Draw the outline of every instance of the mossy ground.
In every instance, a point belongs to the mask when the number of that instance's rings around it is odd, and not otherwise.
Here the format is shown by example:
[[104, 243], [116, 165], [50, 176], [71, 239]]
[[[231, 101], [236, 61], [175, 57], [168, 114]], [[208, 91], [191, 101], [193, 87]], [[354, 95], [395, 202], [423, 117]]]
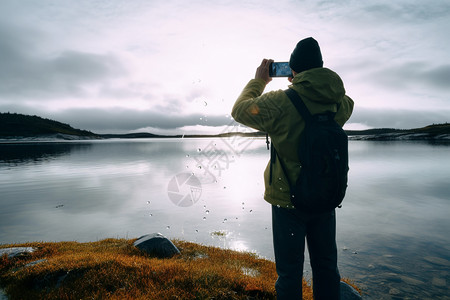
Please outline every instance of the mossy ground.
[[[108, 239], [89, 243], [67, 242], [48, 243], [42, 242], [8, 245], [1, 245], [0, 248], [15, 247], [32, 247], [38, 250], [30, 254], [10, 259], [5, 255], [0, 258], [0, 283], [10, 299], [276, 299], [274, 285], [277, 276], [274, 263], [251, 254], [211, 247], [183, 241], [173, 241], [182, 253], [169, 259], [161, 259], [149, 256], [141, 252], [133, 246], [134, 240], [118, 239]], [[305, 280], [303, 286], [303, 299], [312, 299], [312, 290]], [[25, 267], [29, 262], [46, 259], [32, 266]]]

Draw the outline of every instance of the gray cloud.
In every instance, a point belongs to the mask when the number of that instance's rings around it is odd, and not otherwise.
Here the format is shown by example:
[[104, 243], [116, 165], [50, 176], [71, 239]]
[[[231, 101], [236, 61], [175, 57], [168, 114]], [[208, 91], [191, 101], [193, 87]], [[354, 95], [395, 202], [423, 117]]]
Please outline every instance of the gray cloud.
[[364, 6], [363, 9], [366, 13], [372, 15], [380, 20], [390, 19], [393, 20], [415, 23], [419, 21], [433, 21], [437, 18], [449, 16], [447, 15], [450, 10], [450, 4], [443, 1], [435, 3], [431, 6], [429, 2], [415, 1], [414, 3], [408, 2], [403, 2], [398, 1], [394, 2], [391, 1], [383, 4], [369, 4]]
[[427, 70], [422, 71], [422, 72], [417, 78], [418, 80], [423, 79], [425, 79], [431, 85], [440, 88], [448, 90], [450, 89], [450, 65], [445, 65], [440, 66]]
[[147, 110], [148, 111], [140, 111], [128, 109], [114, 108], [116, 109], [70, 109], [54, 114], [56, 118], [64, 120], [74, 126], [94, 131], [125, 130], [129, 131], [147, 127], [152, 127], [164, 129], [174, 129], [185, 126], [203, 125], [208, 126], [219, 126], [228, 124], [230, 120], [224, 116], [216, 116], [206, 117], [200, 114], [183, 115], [175, 114], [171, 115], [163, 112]]
[[104, 133], [126, 132], [148, 127], [163, 129], [176, 129], [185, 126], [193, 126], [197, 125], [212, 126], [220, 126], [230, 124], [230, 119], [224, 115], [207, 116], [200, 114], [195, 114], [185, 115], [164, 110], [138, 110], [119, 108], [106, 108], [108, 109], [95, 108], [68, 109], [56, 112], [49, 112], [26, 106], [16, 104], [14, 105], [0, 105], [0, 111], [4, 112], [19, 113], [32, 115], [36, 115], [69, 124], [75, 128], [87, 130], [95, 132]]
[[371, 81], [371, 82], [380, 84], [385, 87], [389, 87], [394, 89], [417, 88], [430, 88], [430, 93], [434, 93], [434, 89], [446, 90], [450, 90], [450, 64], [433, 67], [424, 62], [412, 62], [399, 65], [387, 66], [380, 70], [377, 70], [371, 73], [368, 73], [365, 77]]
[[[138, 1], [125, 5], [115, 1], [71, 3], [70, 2], [3, 1], [0, 5], [0, 110], [38, 115], [70, 124], [75, 127], [94, 131], [127, 130], [148, 127], [172, 129], [190, 125], [226, 126], [230, 120], [224, 117], [214, 116], [205, 119], [200, 113], [204, 110], [194, 102], [201, 98], [209, 99], [232, 98], [219, 89], [206, 85], [189, 87], [181, 81], [189, 77], [172, 77], [153, 75], [151, 68], [142, 76], [136, 65], [151, 66], [164, 56], [153, 55], [166, 51], [176, 56], [172, 41], [192, 33], [174, 27], [172, 36], [159, 35], [158, 26], [168, 26], [177, 20], [180, 8], [188, 12], [193, 8], [181, 2], [161, 3]], [[450, 12], [450, 2], [430, 3], [417, 1], [372, 1], [354, 2], [322, 1], [307, 3], [286, 1], [282, 3], [293, 9], [277, 10], [255, 1], [244, 4], [225, 0], [226, 6], [249, 9], [268, 15], [279, 14], [280, 18], [293, 17], [291, 25], [296, 34], [317, 34], [323, 47], [325, 63], [342, 75], [350, 96], [355, 95], [356, 107], [351, 122], [365, 124], [371, 127], [409, 128], [448, 121], [447, 96], [450, 86], [450, 65], [447, 58], [448, 38], [445, 30]], [[255, 52], [253, 44], [229, 43], [231, 52]], [[407, 104], [411, 110], [363, 109], [363, 105], [385, 107], [395, 103], [398, 98], [398, 106]], [[194, 35], [192, 42], [204, 45], [215, 42], [206, 35]], [[420, 108], [424, 98], [434, 100], [428, 103], [429, 107], [435, 106], [435, 112], [412, 111]], [[225, 90], [237, 95], [240, 90], [232, 91], [235, 77], [224, 80]], [[107, 108], [95, 108], [73, 109], [72, 105], [81, 106], [80, 102]], [[305, 19], [309, 25], [298, 32], [299, 27]], [[117, 105], [140, 108], [135, 110], [115, 107]], [[213, 23], [209, 30], [217, 29]], [[141, 110], [153, 106], [152, 110]], [[195, 108], [201, 112], [193, 114]]]
[[[224, 115], [219, 115], [207, 116], [199, 114], [184, 115], [176, 113], [158, 110], [137, 110], [118, 108], [114, 108], [102, 109], [98, 108], [92, 109], [68, 109], [63, 111], [50, 113], [43, 111], [39, 111], [33, 108], [17, 105], [0, 105], [0, 111], [7, 111], [34, 115], [34, 114], [61, 122], [67, 123], [76, 128], [87, 130], [99, 133], [120, 133], [132, 131], [146, 127], [157, 128], [164, 130], [176, 130], [184, 126], [193, 126], [197, 125], [210, 126], [224, 126], [229, 125], [232, 120]], [[448, 122], [448, 117], [450, 114], [450, 109], [446, 109], [438, 111], [430, 110], [388, 109], [367, 108], [356, 106], [352, 116], [347, 123], [356, 123], [363, 124], [372, 128], [388, 128], [407, 129], [423, 127], [432, 124], [436, 124]]]
[[448, 122], [448, 117], [450, 114], [450, 109], [438, 111], [425, 110], [389, 109], [379, 109], [359, 107], [355, 107], [355, 109], [349, 123], [358, 123], [367, 125], [368, 127], [377, 128], [388, 128], [405, 129], [418, 128], [433, 124], [438, 124]]
[[118, 59], [110, 54], [101, 54], [73, 51], [63, 51], [52, 54], [41, 53], [38, 40], [43, 36], [41, 32], [29, 28], [12, 27], [3, 21], [0, 25], [0, 54], [1, 58], [0, 77], [0, 97], [9, 100], [25, 99], [32, 100], [41, 98], [50, 99], [69, 96], [82, 96], [87, 85], [98, 84], [107, 79], [123, 75], [125, 71]]

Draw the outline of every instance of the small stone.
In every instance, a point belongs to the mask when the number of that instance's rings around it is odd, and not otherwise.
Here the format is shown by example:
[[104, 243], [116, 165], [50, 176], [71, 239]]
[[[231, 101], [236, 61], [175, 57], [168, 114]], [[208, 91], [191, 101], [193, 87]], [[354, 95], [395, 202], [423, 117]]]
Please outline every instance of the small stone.
[[382, 262], [379, 262], [378, 267], [384, 269], [391, 271], [394, 271], [394, 273], [402, 273], [403, 271], [402, 267], [391, 264], [386, 263]]
[[445, 287], [446, 285], [446, 279], [437, 277], [433, 277], [432, 281], [432, 285], [440, 287]]
[[399, 276], [398, 274], [394, 273], [383, 273], [381, 276], [387, 280], [391, 282], [401, 283], [402, 281], [402, 280]]
[[362, 298], [361, 296], [353, 287], [346, 283], [341, 281], [340, 284], [340, 299], [343, 300], [361, 300]]
[[48, 260], [46, 259], [39, 259], [41, 260], [37, 260], [29, 263], [24, 266], [26, 267], [30, 267], [36, 265], [40, 263], [45, 262]]
[[34, 252], [35, 249], [31, 247], [14, 247], [10, 248], [6, 248], [0, 249], [0, 256], [7, 254], [8, 258], [12, 258], [17, 256], [24, 255]]
[[447, 266], [445, 267], [450, 267], [450, 262], [447, 260], [443, 258], [428, 256], [423, 258], [425, 259], [423, 260], [427, 260], [425, 261], [438, 265]]
[[409, 285], [421, 285], [425, 283], [419, 280], [408, 276], [401, 275], [399, 276], [403, 281], [403, 282], [407, 283]]
[[252, 268], [242, 267], [241, 270], [244, 275], [252, 277], [258, 277], [260, 274], [261, 273], [257, 270]]
[[159, 233], [155, 233], [142, 236], [135, 241], [133, 245], [142, 251], [160, 258], [169, 258], [175, 255], [180, 253], [179, 249], [168, 239]]
[[395, 296], [397, 296], [401, 294], [401, 292], [399, 290], [395, 288], [391, 288], [389, 291], [389, 294]]

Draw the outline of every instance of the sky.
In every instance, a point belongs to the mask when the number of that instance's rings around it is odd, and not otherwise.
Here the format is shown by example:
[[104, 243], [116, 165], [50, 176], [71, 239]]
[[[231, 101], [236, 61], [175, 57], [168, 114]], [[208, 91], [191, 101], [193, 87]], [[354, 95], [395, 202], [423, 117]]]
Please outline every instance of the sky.
[[[450, 121], [450, 34], [450, 1], [380, 0], [353, 1], [347, 0], [314, 1], [288, 0], [271, 1], [222, 0], [107, 0], [0, 0], [0, 112], [12, 112], [42, 116], [98, 133], [148, 132], [166, 134], [218, 133], [229, 130], [233, 120], [230, 115], [233, 104], [248, 81], [252, 78], [263, 57], [286, 62], [299, 40], [311, 36], [319, 41], [325, 67], [332, 69], [343, 79], [347, 95], [355, 101], [355, 109], [345, 129], [392, 128], [410, 129]], [[265, 91], [285, 89], [289, 83], [286, 78], [276, 78], [270, 82]]]

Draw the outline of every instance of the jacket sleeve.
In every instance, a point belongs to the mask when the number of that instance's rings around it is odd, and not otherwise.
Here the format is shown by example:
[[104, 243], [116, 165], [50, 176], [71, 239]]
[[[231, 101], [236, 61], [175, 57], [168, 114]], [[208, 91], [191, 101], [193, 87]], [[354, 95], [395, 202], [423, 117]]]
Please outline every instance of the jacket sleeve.
[[251, 79], [234, 104], [231, 115], [238, 122], [242, 124], [258, 130], [267, 132], [271, 131], [274, 122], [280, 114], [281, 110], [277, 103], [277, 97], [276, 92], [270, 92], [263, 95], [262, 94], [266, 85], [263, 79]]

